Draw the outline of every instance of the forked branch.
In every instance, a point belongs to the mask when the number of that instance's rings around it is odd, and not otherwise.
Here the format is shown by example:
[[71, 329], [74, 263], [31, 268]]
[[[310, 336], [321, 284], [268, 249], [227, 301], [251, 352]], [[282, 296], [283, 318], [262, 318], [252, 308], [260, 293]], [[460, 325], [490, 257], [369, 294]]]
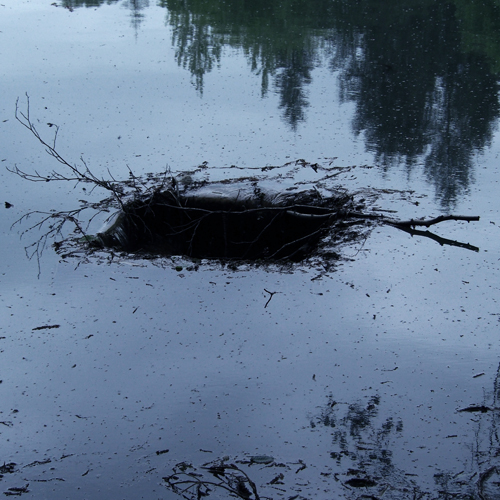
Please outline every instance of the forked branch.
[[73, 181], [86, 183], [90, 183], [110, 191], [122, 207], [120, 185], [98, 177], [93, 174], [88, 167], [83, 157], [79, 157], [83, 167], [79, 167], [75, 164], [72, 164], [68, 161], [57, 151], [56, 146], [57, 138], [59, 130], [59, 126], [52, 123], [47, 124], [51, 127], [55, 127], [54, 135], [51, 143], [47, 142], [40, 134], [30, 117], [30, 107], [29, 96], [26, 92], [26, 111], [22, 112], [19, 108], [19, 97], [16, 101], [15, 112], [15, 119], [24, 127], [29, 130], [44, 147], [46, 152], [58, 162], [69, 170], [68, 174], [63, 174], [53, 171], [48, 174], [41, 174], [36, 171], [33, 175], [20, 169], [16, 166], [8, 170], [27, 180], [36, 182], [63, 181]]
[[456, 221], [467, 221], [465, 222], [479, 221], [481, 217], [477, 216], [471, 216], [449, 215], [442, 215], [431, 219], [426, 220], [424, 219], [413, 219], [406, 221], [388, 221], [388, 223], [401, 229], [406, 228], [413, 228], [418, 226], [422, 226], [429, 227], [432, 225], [451, 220]]

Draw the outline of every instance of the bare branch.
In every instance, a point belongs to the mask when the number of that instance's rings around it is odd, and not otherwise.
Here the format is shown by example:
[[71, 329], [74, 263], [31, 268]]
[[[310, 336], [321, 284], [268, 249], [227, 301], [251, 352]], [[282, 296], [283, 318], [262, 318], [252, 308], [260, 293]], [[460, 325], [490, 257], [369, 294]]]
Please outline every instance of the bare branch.
[[437, 242], [442, 246], [446, 245], [450, 246], [454, 246], [474, 251], [479, 253], [479, 247], [474, 246], [470, 244], [444, 238], [437, 235], [429, 231], [423, 231], [410, 228], [410, 227], [396, 225], [394, 226], [408, 233], [413, 236], [415, 235], [429, 238]]
[[432, 225], [451, 220], [456, 221], [465, 221], [469, 222], [474, 221], [479, 221], [481, 217], [477, 216], [471, 216], [449, 215], [442, 215], [435, 218], [427, 220], [423, 219], [412, 219], [408, 221], [392, 221], [388, 220], [387, 223], [402, 229], [404, 227], [413, 227], [422, 226], [429, 227]]
[[36, 127], [30, 118], [30, 107], [29, 96], [26, 92], [26, 113], [19, 111], [19, 98], [16, 100], [15, 117], [18, 122], [32, 133], [39, 142], [44, 146], [47, 153], [62, 165], [69, 169], [73, 176], [69, 177], [54, 172], [50, 175], [44, 176], [37, 173], [33, 174], [27, 174], [16, 167], [11, 171], [28, 180], [36, 181], [49, 180], [75, 180], [78, 182], [91, 183], [101, 187], [114, 193], [113, 185], [108, 181], [98, 178], [91, 172], [83, 158], [79, 158], [85, 168], [83, 170], [68, 162], [56, 149], [57, 134], [59, 130], [59, 126], [53, 124], [49, 124], [56, 127], [53, 139], [51, 144], [42, 138]]

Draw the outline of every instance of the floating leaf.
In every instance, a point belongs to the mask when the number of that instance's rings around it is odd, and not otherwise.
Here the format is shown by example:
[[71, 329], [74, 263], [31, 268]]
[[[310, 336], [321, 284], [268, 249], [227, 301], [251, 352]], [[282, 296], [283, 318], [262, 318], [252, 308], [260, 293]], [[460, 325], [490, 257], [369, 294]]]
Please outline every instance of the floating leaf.
[[258, 456], [254, 456], [250, 457], [251, 463], [260, 464], [270, 464], [274, 462], [274, 458], [270, 456], [262, 455], [256, 455]]

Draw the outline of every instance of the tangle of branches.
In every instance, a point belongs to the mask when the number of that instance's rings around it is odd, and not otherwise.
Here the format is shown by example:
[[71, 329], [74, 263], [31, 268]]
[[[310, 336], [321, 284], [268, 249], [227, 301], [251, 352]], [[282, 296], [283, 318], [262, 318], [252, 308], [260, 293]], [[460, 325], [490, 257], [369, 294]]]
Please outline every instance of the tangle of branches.
[[[335, 248], [343, 243], [365, 237], [370, 228], [383, 224], [395, 227], [415, 236], [430, 238], [442, 245], [451, 245], [475, 251], [480, 250], [471, 244], [443, 238], [429, 231], [429, 227], [445, 221], [478, 221], [478, 216], [447, 215], [426, 219], [398, 220], [373, 211], [367, 211], [363, 199], [358, 201], [344, 188], [331, 189], [328, 196], [323, 196], [316, 187], [300, 190], [297, 182], [291, 192], [272, 197], [262, 191], [256, 177], [231, 179], [217, 183], [194, 181], [185, 172], [174, 177], [168, 169], [157, 175], [137, 176], [129, 169], [129, 178], [117, 181], [108, 169], [109, 179], [96, 176], [81, 156], [78, 163], [71, 163], [57, 151], [58, 125], [47, 124], [55, 130], [51, 141], [44, 139], [31, 119], [29, 97], [26, 93], [26, 111], [21, 111], [16, 100], [15, 119], [41, 143], [48, 155], [56, 160], [63, 168], [45, 173], [36, 170], [30, 173], [16, 165], [8, 170], [30, 182], [48, 182], [59, 181], [89, 184], [92, 190], [100, 187], [109, 195], [102, 202], [92, 204], [81, 200], [78, 208], [62, 211], [33, 211], [21, 217], [15, 224], [37, 216], [37, 221], [22, 231], [22, 235], [33, 230], [40, 230], [41, 235], [38, 240], [26, 247], [28, 258], [36, 256], [38, 263], [49, 239], [60, 239], [53, 244], [57, 252], [65, 252], [69, 247], [82, 249], [88, 252], [96, 249], [115, 248], [127, 252], [145, 252], [151, 255], [184, 255], [194, 258], [299, 261], [318, 253], [318, 247], [330, 248], [322, 254], [339, 258]], [[88, 234], [89, 224], [101, 213], [117, 212], [113, 221], [106, 230], [95, 235]], [[336, 167], [323, 167], [317, 164], [312, 165], [303, 160], [296, 160], [297, 168], [311, 168], [315, 173], [326, 170], [326, 174], [321, 180], [323, 184], [337, 175]], [[237, 184], [243, 187], [232, 197], [215, 194]], [[69, 224], [73, 231], [72, 236], [67, 236], [62, 230]], [[82, 213], [91, 210], [86, 222], [82, 223]], [[277, 167], [265, 167], [260, 170], [265, 173]], [[213, 188], [210, 197], [206, 193], [207, 186]], [[198, 170], [207, 169], [205, 162]]]

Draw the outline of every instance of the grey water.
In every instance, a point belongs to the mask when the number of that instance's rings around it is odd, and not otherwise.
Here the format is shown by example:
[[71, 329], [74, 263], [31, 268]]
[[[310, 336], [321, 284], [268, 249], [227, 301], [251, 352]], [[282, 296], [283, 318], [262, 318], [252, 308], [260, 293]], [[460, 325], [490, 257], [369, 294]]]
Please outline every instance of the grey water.
[[[195, 469], [224, 457], [246, 469], [263, 498], [436, 498], [500, 498], [498, 419], [500, 334], [499, 133], [500, 10], [494, 2], [444, 1], [398, 2], [184, 0], [95, 0], [91, 1], [3, 0], [0, 6], [0, 175], [2, 191], [0, 294], [0, 465], [0, 491], [38, 499], [96, 499], [179, 498], [164, 481], [181, 462]], [[300, 159], [344, 172], [332, 181], [357, 194], [377, 190], [380, 209], [403, 220], [448, 214], [480, 216], [479, 222], [446, 221], [429, 229], [442, 237], [479, 247], [476, 252], [380, 226], [367, 239], [342, 249], [345, 260], [327, 271], [316, 262], [281, 270], [208, 261], [195, 268], [184, 259], [65, 258], [55, 252], [49, 237], [44, 248], [36, 246], [51, 223], [50, 213], [78, 208], [81, 199], [95, 204], [107, 194], [73, 181], [31, 182], [12, 172], [38, 173], [67, 172], [15, 118], [16, 107], [26, 113], [29, 95], [29, 115], [41, 136], [74, 165], [85, 165], [100, 178], [126, 179], [130, 172], [186, 172], [205, 162], [211, 179], [253, 175], [260, 167], [291, 164], [295, 182], [315, 183], [316, 171], [300, 168]], [[243, 463], [258, 454], [273, 457], [272, 466]], [[98, 231], [106, 213], [91, 222], [90, 231]], [[224, 491], [214, 490], [212, 498], [224, 498]]]

